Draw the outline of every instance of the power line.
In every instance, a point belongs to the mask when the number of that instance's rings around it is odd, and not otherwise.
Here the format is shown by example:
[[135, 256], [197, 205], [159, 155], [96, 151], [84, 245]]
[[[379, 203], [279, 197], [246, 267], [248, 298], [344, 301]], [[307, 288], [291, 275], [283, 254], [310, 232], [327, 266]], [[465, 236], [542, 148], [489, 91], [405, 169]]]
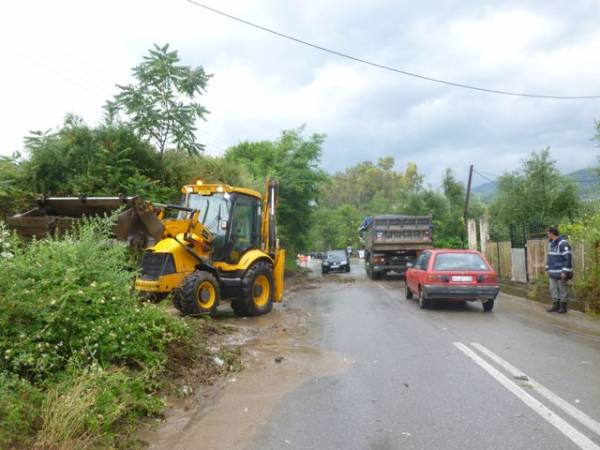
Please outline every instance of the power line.
[[290, 35], [283, 33], [249, 21], [193, 0], [184, 0], [189, 3], [214, 13], [288, 40], [311, 47], [315, 49], [357, 62], [381, 69], [432, 82], [460, 88], [496, 94], [512, 96], [545, 99], [569, 100], [600, 99], [600, 95], [592, 95], [570, 96], [539, 94], [523, 93], [493, 89], [440, 79], [415, 73], [370, 61], [345, 53], [318, 45]]
[[473, 171], [481, 177], [488, 181], [492, 183], [496, 183], [496, 181], [491, 179], [477, 171], [478, 170], [473, 169]]

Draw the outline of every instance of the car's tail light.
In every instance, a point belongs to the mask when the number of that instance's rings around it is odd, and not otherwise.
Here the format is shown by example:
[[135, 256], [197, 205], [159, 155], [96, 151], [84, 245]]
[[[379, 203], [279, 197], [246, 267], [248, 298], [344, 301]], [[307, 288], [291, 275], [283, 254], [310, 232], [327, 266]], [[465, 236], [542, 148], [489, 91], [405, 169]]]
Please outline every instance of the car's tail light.
[[497, 275], [495, 274], [487, 274], [483, 275], [479, 275], [476, 280], [480, 283], [497, 283]]
[[430, 282], [449, 282], [449, 277], [448, 275], [436, 274], [428, 274], [427, 276], [427, 280]]

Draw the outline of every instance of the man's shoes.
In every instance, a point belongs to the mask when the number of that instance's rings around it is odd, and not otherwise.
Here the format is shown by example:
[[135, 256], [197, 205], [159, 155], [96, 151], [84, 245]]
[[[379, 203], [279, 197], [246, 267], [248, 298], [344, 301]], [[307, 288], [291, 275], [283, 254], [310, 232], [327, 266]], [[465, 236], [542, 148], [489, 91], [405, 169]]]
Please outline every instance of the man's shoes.
[[[560, 312], [561, 306], [560, 308], [560, 304], [558, 301], [554, 301], [552, 304], [552, 305], [549, 309], [545, 310], [550, 313], [555, 312]], [[565, 313], [566, 311], [566, 306], [565, 308]]]
[[561, 302], [560, 305], [558, 312], [559, 313], [567, 313], [567, 302]]

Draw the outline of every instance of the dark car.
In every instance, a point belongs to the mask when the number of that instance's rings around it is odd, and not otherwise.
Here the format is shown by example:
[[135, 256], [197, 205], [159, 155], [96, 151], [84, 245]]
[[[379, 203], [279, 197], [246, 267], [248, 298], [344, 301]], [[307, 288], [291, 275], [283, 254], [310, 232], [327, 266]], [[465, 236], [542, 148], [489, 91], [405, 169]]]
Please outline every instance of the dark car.
[[414, 295], [418, 296], [420, 308], [429, 308], [432, 300], [455, 301], [481, 301], [484, 311], [491, 311], [494, 306], [494, 302], [499, 292], [499, 288], [497, 276], [494, 270], [482, 254], [473, 250], [460, 250], [436, 249], [423, 252], [412, 267], [406, 273], [406, 298], [411, 299]]
[[350, 263], [348, 255], [346, 250], [332, 250], [327, 252], [322, 261], [321, 268], [322, 266], [322, 273], [325, 274], [331, 272], [350, 272]]

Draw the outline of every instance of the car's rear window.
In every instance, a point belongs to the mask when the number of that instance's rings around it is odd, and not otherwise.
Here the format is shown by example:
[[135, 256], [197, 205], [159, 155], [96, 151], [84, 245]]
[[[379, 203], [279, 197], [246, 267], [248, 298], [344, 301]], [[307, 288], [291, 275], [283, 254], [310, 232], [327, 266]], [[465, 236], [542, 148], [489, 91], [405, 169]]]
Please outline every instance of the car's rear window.
[[462, 270], [473, 270], [477, 271], [481, 270], [489, 270], [487, 265], [480, 255], [473, 253], [441, 253], [436, 255], [433, 267], [433, 270], [443, 271]]

